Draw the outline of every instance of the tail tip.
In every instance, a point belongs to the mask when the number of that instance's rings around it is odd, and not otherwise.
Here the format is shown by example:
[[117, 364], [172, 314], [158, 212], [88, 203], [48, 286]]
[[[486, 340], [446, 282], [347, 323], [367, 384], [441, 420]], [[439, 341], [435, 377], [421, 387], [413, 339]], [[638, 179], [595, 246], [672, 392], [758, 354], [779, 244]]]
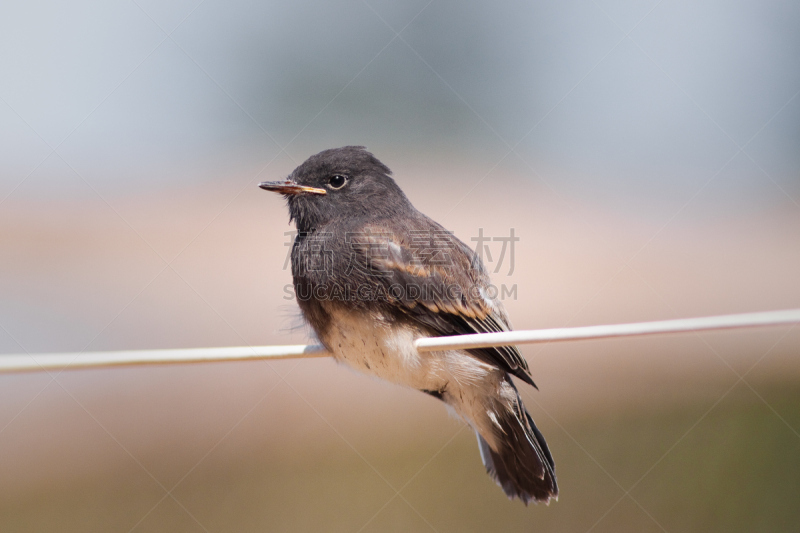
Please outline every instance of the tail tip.
[[489, 475], [503, 491], [510, 500], [518, 499], [526, 505], [532, 502], [536, 504], [543, 503], [549, 506], [550, 502], [558, 500], [558, 488], [554, 471], [550, 468], [544, 467], [542, 475], [531, 476], [527, 475], [519, 475], [523, 472], [509, 469], [509, 465], [500, 453], [493, 451], [485, 440], [477, 433], [481, 458], [486, 470]]

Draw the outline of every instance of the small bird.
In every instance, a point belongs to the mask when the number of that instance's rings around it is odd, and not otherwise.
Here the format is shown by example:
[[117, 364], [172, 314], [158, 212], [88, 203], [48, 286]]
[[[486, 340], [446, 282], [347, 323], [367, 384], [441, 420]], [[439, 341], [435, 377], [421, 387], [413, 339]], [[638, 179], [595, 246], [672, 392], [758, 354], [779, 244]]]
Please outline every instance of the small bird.
[[484, 467], [509, 498], [547, 503], [558, 495], [554, 461], [544, 439], [523, 404], [511, 375], [536, 388], [526, 361], [515, 346], [418, 353], [413, 342], [422, 337], [509, 331], [509, 321], [501, 302], [491, 295], [488, 273], [477, 254], [440, 225], [415, 209], [391, 176], [391, 170], [360, 145], [324, 150], [299, 165], [285, 181], [260, 183], [260, 188], [283, 194], [298, 232], [290, 254], [296, 299], [304, 317], [333, 358], [366, 373], [421, 391], [442, 401], [475, 430]]

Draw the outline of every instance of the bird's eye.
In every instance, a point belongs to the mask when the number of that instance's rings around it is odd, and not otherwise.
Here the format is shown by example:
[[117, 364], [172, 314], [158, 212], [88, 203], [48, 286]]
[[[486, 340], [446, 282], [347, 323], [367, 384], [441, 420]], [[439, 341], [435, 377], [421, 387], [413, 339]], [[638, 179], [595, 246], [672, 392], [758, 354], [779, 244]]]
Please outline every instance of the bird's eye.
[[332, 189], [340, 189], [345, 185], [347, 181], [347, 177], [343, 175], [338, 174], [332, 176], [329, 180], [329, 184]]

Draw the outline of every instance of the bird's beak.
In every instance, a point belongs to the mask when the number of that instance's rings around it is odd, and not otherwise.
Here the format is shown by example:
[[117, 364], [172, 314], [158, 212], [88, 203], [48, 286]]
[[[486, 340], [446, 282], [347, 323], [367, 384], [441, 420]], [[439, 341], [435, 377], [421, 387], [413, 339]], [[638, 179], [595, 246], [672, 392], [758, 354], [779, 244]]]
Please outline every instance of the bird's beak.
[[265, 190], [276, 192], [286, 195], [309, 194], [315, 194], [324, 195], [328, 192], [324, 189], [300, 185], [291, 181], [274, 181], [272, 182], [263, 182], [259, 184], [259, 187]]

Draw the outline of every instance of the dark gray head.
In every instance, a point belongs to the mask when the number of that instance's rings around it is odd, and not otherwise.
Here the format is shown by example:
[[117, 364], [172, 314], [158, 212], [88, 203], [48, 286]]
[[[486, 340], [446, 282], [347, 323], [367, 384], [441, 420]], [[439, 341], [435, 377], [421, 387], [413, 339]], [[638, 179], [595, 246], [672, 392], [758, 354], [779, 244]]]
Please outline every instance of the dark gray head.
[[287, 199], [290, 212], [290, 219], [295, 221], [299, 231], [310, 231], [332, 220], [343, 217], [362, 218], [376, 218], [391, 217], [413, 208], [404, 194], [390, 176], [392, 171], [362, 146], [348, 146], [340, 148], [329, 149], [312, 156], [294, 170], [285, 181], [260, 183], [261, 188], [283, 194]]

